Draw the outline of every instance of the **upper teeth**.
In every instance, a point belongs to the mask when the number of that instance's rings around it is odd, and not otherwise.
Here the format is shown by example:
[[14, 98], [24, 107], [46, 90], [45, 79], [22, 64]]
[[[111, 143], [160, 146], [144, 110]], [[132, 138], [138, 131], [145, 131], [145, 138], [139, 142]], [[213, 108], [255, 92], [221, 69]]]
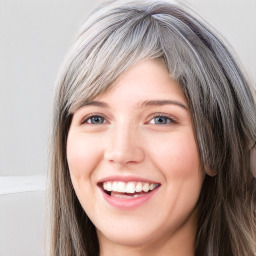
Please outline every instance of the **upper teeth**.
[[158, 186], [158, 184], [143, 182], [128, 182], [128, 183], [120, 181], [106, 181], [108, 182], [104, 182], [103, 185], [104, 190], [111, 191], [126, 193], [128, 193], [143, 192], [141, 191], [147, 192], [154, 189]]

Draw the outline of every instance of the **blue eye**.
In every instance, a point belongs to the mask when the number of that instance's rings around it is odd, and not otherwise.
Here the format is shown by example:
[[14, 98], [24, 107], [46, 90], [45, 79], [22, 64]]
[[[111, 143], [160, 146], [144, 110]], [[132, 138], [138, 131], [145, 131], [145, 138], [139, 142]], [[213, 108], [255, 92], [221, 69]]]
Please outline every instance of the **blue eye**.
[[151, 123], [159, 125], [164, 125], [174, 122], [172, 119], [166, 116], [156, 116], [149, 122]]
[[103, 117], [99, 116], [92, 116], [88, 118], [85, 120], [85, 123], [94, 124], [101, 124], [105, 123], [105, 119]]

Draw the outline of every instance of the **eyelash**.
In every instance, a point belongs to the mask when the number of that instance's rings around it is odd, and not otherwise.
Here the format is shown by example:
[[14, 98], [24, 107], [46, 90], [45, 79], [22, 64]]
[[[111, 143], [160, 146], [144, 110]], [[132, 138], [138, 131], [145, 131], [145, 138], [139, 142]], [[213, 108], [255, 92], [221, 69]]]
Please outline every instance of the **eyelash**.
[[90, 123], [87, 121], [93, 118], [101, 118], [103, 119], [103, 123], [99, 123], [102, 124], [104, 124], [106, 120], [106, 119], [103, 115], [99, 114], [92, 114], [88, 116], [87, 116], [83, 119], [81, 123], [83, 124], [98, 125], [96, 124]]
[[176, 124], [178, 123], [177, 120], [176, 120], [171, 116], [167, 114], [159, 113], [155, 113], [157, 114], [154, 114], [152, 118], [151, 117], [149, 124], [153, 119], [158, 118], [164, 118], [169, 120], [168, 123], [162, 124], [157, 124], [159, 125], [163, 125]]
[[[92, 114], [86, 117], [86, 118], [82, 120], [81, 124], [84, 124], [97, 125], [106, 123], [106, 119], [103, 115], [99, 114]], [[163, 118], [168, 119], [168, 122], [163, 124], [156, 124], [159, 125], [166, 125], [179, 123], [173, 117], [167, 114], [159, 113], [157, 113], [153, 115], [148, 123], [149, 125], [153, 119], [158, 118]], [[88, 122], [88, 121], [93, 118], [99, 118], [103, 119], [103, 121], [102, 123], [98, 123], [94, 124], [92, 122]]]

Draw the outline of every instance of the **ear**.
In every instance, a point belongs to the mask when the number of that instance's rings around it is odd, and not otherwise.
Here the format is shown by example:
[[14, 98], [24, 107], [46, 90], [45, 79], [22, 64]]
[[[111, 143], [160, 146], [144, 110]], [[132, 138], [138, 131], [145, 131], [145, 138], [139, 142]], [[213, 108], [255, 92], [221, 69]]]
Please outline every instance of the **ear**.
[[207, 165], [206, 164], [205, 169], [206, 174], [212, 177], [213, 177], [217, 175], [217, 171], [215, 170], [214, 170]]
[[256, 144], [254, 144], [254, 145], [250, 151], [250, 170], [254, 178], [255, 177], [256, 179]]

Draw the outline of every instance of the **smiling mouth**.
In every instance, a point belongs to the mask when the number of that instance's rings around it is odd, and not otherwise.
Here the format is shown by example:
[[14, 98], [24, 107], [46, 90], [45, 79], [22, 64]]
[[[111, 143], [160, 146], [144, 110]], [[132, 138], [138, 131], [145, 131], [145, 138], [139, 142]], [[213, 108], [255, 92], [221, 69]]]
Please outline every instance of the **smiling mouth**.
[[133, 182], [113, 181], [107, 181], [105, 182], [99, 184], [99, 185], [105, 193], [109, 196], [118, 198], [123, 199], [131, 199], [141, 197], [146, 195], [153, 191], [158, 187], [161, 185], [156, 183], [140, 182]]

